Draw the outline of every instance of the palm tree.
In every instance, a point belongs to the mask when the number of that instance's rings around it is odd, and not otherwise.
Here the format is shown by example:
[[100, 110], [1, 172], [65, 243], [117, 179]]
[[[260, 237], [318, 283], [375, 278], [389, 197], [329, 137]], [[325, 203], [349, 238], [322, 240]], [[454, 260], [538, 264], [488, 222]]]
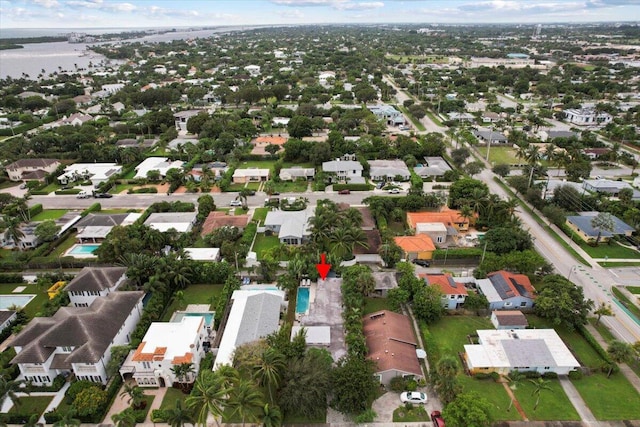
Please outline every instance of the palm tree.
[[282, 425], [283, 418], [280, 409], [276, 406], [272, 407], [267, 402], [262, 408], [262, 412], [260, 415], [263, 427], [278, 427]]
[[536, 379], [530, 379], [529, 381], [534, 385], [534, 389], [531, 396], [536, 396], [536, 402], [534, 406], [534, 412], [537, 408], [540, 400], [540, 395], [543, 390], [551, 390], [550, 383], [550, 381], [540, 377]]
[[111, 417], [112, 421], [115, 423], [116, 427], [134, 427], [136, 424], [136, 418], [135, 414], [131, 408], [127, 408], [119, 413], [113, 414]]
[[23, 426], [24, 427], [39, 427], [44, 425], [40, 423], [39, 422], [40, 414], [32, 414], [28, 419]]
[[436, 365], [434, 382], [435, 384], [436, 390], [443, 401], [448, 403], [454, 400], [457, 395], [460, 391], [460, 387], [457, 381], [457, 375], [459, 368], [459, 366], [455, 358], [450, 356], [445, 356], [440, 359]]
[[79, 419], [75, 418], [75, 410], [69, 410], [62, 413], [57, 421], [53, 423], [53, 427], [73, 427], [80, 426], [81, 422]]
[[467, 220], [471, 225], [473, 219], [475, 215], [474, 211], [467, 203], [460, 208], [460, 217]]
[[124, 398], [124, 397], [128, 396], [127, 403], [131, 405], [135, 409], [140, 409], [144, 401], [146, 404], [144, 392], [140, 387], [134, 384], [124, 384], [123, 390], [120, 394], [120, 397]]
[[602, 231], [606, 231], [610, 232], [614, 230], [615, 226], [613, 218], [611, 214], [607, 212], [601, 212], [591, 219], [591, 225], [594, 229], [598, 230], [598, 234], [596, 238], [595, 244], [598, 245], [602, 235]]
[[197, 423], [204, 427], [207, 427], [207, 419], [210, 413], [214, 418], [215, 422], [219, 426], [218, 416], [221, 418], [227, 399], [229, 388], [224, 386], [224, 378], [216, 373], [209, 371], [203, 371], [196, 380], [191, 393], [184, 402], [190, 410], [195, 411]]
[[[509, 384], [510, 389], [515, 391], [522, 382], [526, 377], [524, 374], [519, 371], [512, 371], [505, 378]], [[514, 398], [512, 398], [508, 407], [507, 412], [509, 412], [514, 402]]]
[[263, 351], [257, 366], [256, 365], [255, 377], [259, 384], [267, 387], [269, 393], [270, 401], [273, 402], [273, 387], [278, 387], [282, 376], [282, 373], [286, 366], [286, 361], [284, 356], [278, 351], [272, 348], [270, 348]]
[[601, 302], [601, 303], [598, 307], [593, 313], [597, 316], [596, 325], [598, 325], [602, 316], [613, 316], [614, 314], [611, 305], [604, 302]]
[[191, 381], [193, 375], [195, 371], [193, 363], [180, 363], [182, 364], [175, 365], [171, 367], [171, 371], [174, 375], [179, 383], [183, 392], [186, 391], [186, 384]]
[[530, 168], [530, 173], [528, 181], [528, 187], [531, 187], [531, 184], [533, 177], [534, 172], [536, 168], [538, 162], [540, 161], [541, 157], [540, 151], [538, 147], [534, 145], [532, 145], [527, 148], [526, 153], [526, 160]]
[[0, 377], [0, 406], [1, 408], [4, 402], [7, 397], [12, 401], [14, 405], [18, 406], [20, 404], [18, 396], [15, 394], [21, 390], [21, 385], [24, 384], [24, 381], [18, 380], [13, 380], [7, 379], [4, 375]]
[[248, 208], [247, 201], [247, 197], [251, 195], [252, 195], [253, 191], [246, 187], [241, 189], [241, 190], [236, 198], [236, 200], [241, 200], [243, 209], [247, 209]]
[[24, 237], [24, 233], [21, 229], [20, 226], [22, 222], [19, 217], [10, 217], [5, 215], [2, 222], [5, 229], [5, 239], [9, 240], [10, 238], [13, 242], [15, 247], [18, 247], [20, 240]]
[[175, 402], [175, 406], [171, 408], [165, 410], [165, 419], [168, 424], [172, 427], [183, 427], [188, 423], [194, 425], [194, 418], [192, 412], [186, 408], [182, 406], [182, 401], [178, 399]]
[[252, 381], [241, 379], [230, 392], [229, 397], [228, 405], [233, 411], [232, 413], [239, 416], [242, 420], [242, 426], [244, 427], [247, 420], [254, 422], [257, 421], [256, 411], [263, 407], [264, 403], [263, 395]]
[[[633, 348], [630, 344], [621, 341], [615, 340], [609, 344], [607, 351], [609, 356], [614, 362], [619, 363], [626, 363], [633, 358], [635, 352]], [[611, 364], [606, 378], [609, 378], [613, 371], [613, 364]]]

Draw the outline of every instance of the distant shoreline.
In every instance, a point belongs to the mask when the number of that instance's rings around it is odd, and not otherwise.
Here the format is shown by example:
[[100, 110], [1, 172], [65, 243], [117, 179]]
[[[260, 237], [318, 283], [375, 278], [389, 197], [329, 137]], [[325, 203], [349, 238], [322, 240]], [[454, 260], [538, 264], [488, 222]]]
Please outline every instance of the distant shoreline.
[[67, 41], [67, 37], [61, 36], [42, 36], [40, 37], [28, 37], [12, 38], [0, 39], [0, 50], [19, 49], [24, 48], [24, 44], [41, 43], [45, 43]]

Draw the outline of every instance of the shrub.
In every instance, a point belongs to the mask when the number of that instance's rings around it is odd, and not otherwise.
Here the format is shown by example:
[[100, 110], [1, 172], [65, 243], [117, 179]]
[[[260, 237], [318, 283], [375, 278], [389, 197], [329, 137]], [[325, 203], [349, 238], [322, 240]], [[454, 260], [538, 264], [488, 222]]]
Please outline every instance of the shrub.
[[541, 377], [541, 375], [539, 372], [535, 371], [524, 371], [526, 372], [522, 372], [528, 380], [529, 379], [536, 379]]
[[135, 194], [154, 193], [158, 193], [158, 192], [157, 188], [153, 187], [143, 187], [141, 188], [134, 189], [130, 189], [126, 192], [129, 194]]
[[354, 421], [359, 424], [366, 423], [370, 423], [374, 421], [377, 416], [376, 412], [372, 409], [368, 409], [358, 415], [354, 418]]
[[416, 391], [417, 389], [418, 384], [417, 383], [414, 379], [410, 379], [412, 380], [407, 381], [406, 386], [406, 390], [409, 391]]
[[80, 193], [81, 189], [75, 188], [71, 188], [73, 189], [59, 190], [55, 191], [55, 194], [58, 195], [72, 195]]
[[558, 378], [558, 374], [555, 372], [547, 372], [543, 374], [542, 377], [546, 379], [556, 379]]
[[22, 275], [20, 274], [0, 274], [0, 283], [12, 283], [10, 284], [24, 283], [24, 279]]
[[65, 399], [67, 403], [72, 404], [75, 399], [80, 392], [86, 389], [97, 386], [97, 384], [90, 381], [80, 380], [72, 383], [65, 393]]
[[395, 392], [401, 392], [405, 390], [405, 386], [406, 382], [404, 378], [399, 376], [395, 376], [397, 377], [393, 377], [390, 381], [390, 389]]
[[91, 205], [83, 212], [82, 212], [81, 216], [83, 216], [83, 217], [93, 212], [97, 212], [101, 211], [101, 204], [96, 202]]
[[154, 423], [162, 423], [166, 421], [166, 414], [164, 410], [160, 409], [153, 409], [151, 413], [151, 421]]
[[43, 211], [43, 207], [42, 204], [35, 204], [28, 209], [29, 213], [29, 217], [32, 218], [37, 215]]
[[494, 381], [498, 382], [500, 379], [500, 374], [497, 372], [492, 372], [491, 371], [490, 376]]
[[371, 191], [373, 188], [373, 186], [369, 184], [334, 184], [333, 186], [333, 190], [336, 191], [346, 190], [355, 191]]
[[485, 373], [479, 372], [480, 373], [476, 373], [472, 376], [476, 379], [480, 380], [484, 380], [490, 378], [490, 374], [489, 373]]
[[568, 377], [573, 380], [578, 380], [583, 378], [583, 372], [580, 370], [574, 370], [569, 372]]

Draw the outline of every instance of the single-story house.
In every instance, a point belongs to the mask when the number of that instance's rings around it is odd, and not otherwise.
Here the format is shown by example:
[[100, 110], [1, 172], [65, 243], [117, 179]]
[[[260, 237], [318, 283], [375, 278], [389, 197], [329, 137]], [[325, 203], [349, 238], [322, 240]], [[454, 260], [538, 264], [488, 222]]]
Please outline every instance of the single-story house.
[[205, 236], [214, 230], [223, 227], [236, 227], [242, 230], [246, 227], [250, 220], [249, 215], [229, 215], [225, 212], [213, 211], [206, 218], [202, 227], [201, 236]]
[[611, 231], [602, 229], [602, 230], [596, 229], [592, 224], [592, 220], [596, 217], [599, 212], [581, 212], [579, 215], [566, 217], [566, 225], [582, 239], [587, 242], [595, 242], [600, 234], [600, 242], [606, 242], [616, 235], [623, 236], [630, 236], [635, 232], [635, 228], [627, 224], [614, 215], [611, 215], [614, 227]]
[[507, 329], [511, 330], [518, 329], [526, 329], [528, 326], [528, 322], [526, 317], [521, 311], [515, 310], [496, 310], [492, 312], [490, 320], [497, 330], [503, 329]]
[[76, 307], [87, 307], [91, 305], [96, 298], [106, 296], [115, 291], [127, 281], [126, 273], [127, 267], [84, 267], [65, 287], [70, 299], [70, 305]]
[[272, 145], [278, 146], [280, 151], [281, 151], [284, 144], [288, 141], [288, 137], [279, 135], [265, 135], [254, 138], [251, 142], [253, 147], [250, 154], [263, 156], [266, 155], [271, 155], [266, 149], [267, 146]]
[[304, 328], [305, 340], [307, 347], [324, 348], [328, 348], [331, 343], [331, 326], [302, 326], [294, 325], [291, 329], [291, 340], [293, 340], [300, 331], [300, 330]]
[[189, 118], [193, 117], [202, 112], [207, 112], [203, 110], [186, 110], [178, 112], [173, 115], [174, 117], [176, 130], [187, 132], [187, 125]]
[[502, 133], [491, 130], [486, 130], [483, 129], [479, 130], [474, 130], [473, 133], [480, 142], [487, 143], [492, 144], [490, 145], [497, 144], [505, 144], [508, 142], [508, 138]]
[[171, 151], [178, 152], [182, 152], [187, 151], [183, 148], [188, 144], [195, 146], [199, 145], [199, 140], [195, 138], [177, 137], [167, 143], [167, 149]]
[[582, 126], [599, 125], [604, 125], [609, 123], [613, 120], [613, 116], [606, 112], [602, 111], [596, 111], [595, 109], [587, 108], [581, 109], [569, 109], [562, 111], [567, 122]]
[[411, 176], [410, 172], [403, 160], [397, 159], [392, 160], [369, 160], [370, 171], [369, 173], [372, 180], [377, 181], [388, 181], [398, 179], [404, 181], [409, 180]]
[[21, 181], [35, 180], [42, 181], [45, 175], [53, 172], [60, 166], [60, 161], [56, 159], [33, 158], [33, 159], [26, 158], [24, 159], [20, 159], [5, 166], [5, 169], [11, 181]]
[[123, 166], [120, 166], [115, 163], [76, 163], [66, 167], [63, 174], [58, 177], [58, 180], [60, 184], [64, 185], [81, 180], [90, 180], [93, 186], [96, 187], [101, 183], [107, 181], [112, 176], [121, 172]]
[[448, 118], [450, 121], [471, 122], [475, 121], [475, 116], [469, 113], [465, 112], [462, 113], [458, 112], [450, 112], [448, 113], [447, 114]]
[[135, 178], [148, 178], [148, 171], [158, 171], [161, 177], [165, 177], [168, 170], [173, 168], [180, 169], [183, 167], [184, 162], [180, 160], [172, 161], [165, 157], [148, 157], [143, 161], [135, 167], [136, 173]]
[[412, 236], [398, 236], [394, 237], [395, 243], [402, 249], [405, 259], [409, 260], [418, 259], [428, 260], [431, 259], [436, 248], [429, 236], [424, 234]]
[[136, 213], [112, 214], [90, 213], [75, 224], [77, 230], [76, 239], [78, 243], [93, 243], [102, 242], [111, 231], [113, 227], [120, 225], [124, 226], [133, 224], [142, 214]]
[[442, 303], [443, 307], [449, 310], [453, 310], [459, 308], [463, 305], [468, 294], [467, 290], [463, 283], [457, 283], [450, 274], [420, 274], [417, 276], [424, 280], [427, 285], [437, 287], [442, 293]]
[[587, 148], [582, 150], [582, 153], [591, 160], [595, 160], [603, 156], [607, 156], [611, 151], [611, 149], [607, 147], [597, 147], [595, 148]]
[[277, 234], [281, 243], [293, 245], [299, 245], [305, 242], [308, 238], [310, 234], [308, 219], [314, 214], [310, 209], [301, 211], [268, 211], [264, 224], [265, 230]]
[[243, 169], [239, 168], [235, 169], [232, 178], [234, 183], [239, 183], [256, 182], [265, 181], [269, 180], [270, 176], [270, 169], [248, 168]]
[[74, 113], [68, 117], [64, 116], [62, 119], [43, 125], [43, 129], [51, 129], [63, 126], [80, 126], [85, 123], [94, 120], [92, 116], [80, 113]]
[[512, 371], [534, 371], [542, 374], [553, 372], [559, 375], [565, 375], [581, 366], [559, 336], [553, 329], [525, 329], [513, 330], [503, 329], [501, 330], [477, 330], [478, 344], [465, 345], [465, 361], [471, 374], [496, 372], [503, 375], [507, 375]]
[[354, 246], [353, 253], [355, 257], [355, 262], [359, 263], [376, 264], [384, 265], [384, 262], [378, 252], [380, 247], [382, 244], [382, 238], [378, 229], [363, 229], [363, 232], [366, 239], [366, 246], [358, 245], [360, 244]]
[[632, 200], [640, 200], [640, 192], [634, 188], [628, 183], [623, 181], [617, 181], [606, 179], [596, 179], [594, 180], [587, 180], [583, 181], [583, 188], [588, 191], [603, 194], [612, 197], [619, 197], [620, 190], [627, 189], [633, 190]]
[[189, 232], [192, 228], [196, 221], [197, 213], [195, 212], [162, 212], [158, 213], [152, 213], [143, 224], [162, 232], [165, 232], [173, 229], [179, 232], [184, 233]]
[[483, 123], [494, 123], [502, 119], [501, 114], [490, 111], [484, 111], [481, 116]]
[[156, 138], [137, 139], [129, 138], [125, 139], [121, 139], [116, 142], [116, 147], [123, 149], [128, 148], [147, 149], [153, 147], [160, 140]]
[[278, 290], [245, 290], [234, 290], [231, 299], [231, 307], [228, 318], [224, 324], [223, 334], [218, 346], [216, 359], [213, 367], [213, 371], [223, 365], [231, 365], [233, 361], [233, 354], [236, 348], [243, 344], [253, 342], [279, 330], [280, 322], [280, 313], [285, 308], [284, 291]]
[[446, 172], [451, 170], [450, 166], [444, 158], [440, 157], [424, 157], [424, 163], [418, 165], [414, 168], [414, 172], [421, 177], [424, 178], [440, 176], [443, 176]]
[[19, 365], [20, 378], [37, 385], [51, 385], [56, 376], [62, 374], [74, 374], [76, 379], [106, 384], [109, 377], [106, 368], [111, 358], [111, 347], [127, 345], [131, 334], [142, 316], [144, 291], [121, 291], [111, 293], [103, 297], [96, 298], [89, 307], [62, 307], [51, 317], [36, 317], [27, 324], [11, 343], [17, 353], [10, 363]]
[[395, 272], [373, 272], [372, 275], [375, 283], [373, 292], [372, 296], [387, 297], [388, 291], [398, 287], [397, 279]]
[[523, 274], [516, 274], [502, 270], [488, 274], [487, 279], [476, 279], [475, 282], [478, 289], [488, 300], [490, 310], [515, 309], [531, 309], [534, 305], [536, 296], [535, 291], [528, 277]]
[[363, 329], [368, 351], [367, 358], [375, 363], [376, 367], [375, 375], [381, 384], [388, 385], [393, 378], [398, 377], [409, 378], [417, 380], [424, 377], [417, 355], [417, 344], [410, 318], [404, 315], [385, 310], [363, 316]]
[[[149, 327], [142, 341], [130, 354], [119, 370], [124, 379], [130, 373], [139, 387], [171, 387], [175, 382], [193, 383], [199, 369], [201, 361], [205, 354], [205, 342], [208, 342], [210, 332], [203, 316], [183, 316], [179, 322], [153, 322]], [[191, 364], [194, 370], [183, 378], [178, 378], [175, 374], [174, 368], [183, 364]]]
[[441, 210], [437, 212], [407, 212], [407, 223], [409, 227], [417, 231], [419, 223], [443, 223], [447, 228], [447, 236], [455, 236], [459, 232], [468, 231], [470, 222], [470, 219], [462, 216], [458, 210], [449, 209], [445, 207]]
[[279, 175], [280, 180], [284, 181], [307, 180], [312, 180], [315, 175], [315, 168], [305, 168], [296, 166], [289, 168], [282, 168]]

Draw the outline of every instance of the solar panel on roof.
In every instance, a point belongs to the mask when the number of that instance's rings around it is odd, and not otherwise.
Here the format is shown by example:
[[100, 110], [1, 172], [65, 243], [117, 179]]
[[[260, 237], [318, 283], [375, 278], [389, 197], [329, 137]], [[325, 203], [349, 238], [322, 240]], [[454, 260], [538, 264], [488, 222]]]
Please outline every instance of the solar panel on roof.
[[455, 282], [451, 276], [447, 276], [448, 282], [451, 287], [455, 289], [457, 286], [456, 282]]
[[512, 289], [501, 274], [494, 274], [489, 278], [501, 298], [504, 299], [512, 297], [513, 295]]
[[525, 287], [517, 282], [515, 279], [511, 278], [510, 280], [515, 287], [521, 296], [529, 296], [529, 293]]

